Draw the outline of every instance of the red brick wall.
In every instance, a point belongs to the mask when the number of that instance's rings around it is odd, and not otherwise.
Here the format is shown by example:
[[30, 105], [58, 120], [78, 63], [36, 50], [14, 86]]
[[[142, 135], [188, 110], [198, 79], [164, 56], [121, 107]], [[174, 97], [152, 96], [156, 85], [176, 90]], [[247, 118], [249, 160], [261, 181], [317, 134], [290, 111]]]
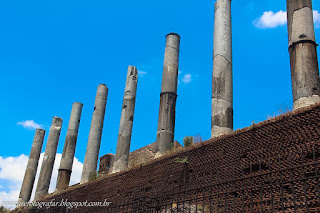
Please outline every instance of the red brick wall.
[[[46, 200], [56, 199], [54, 200], [67, 199], [71, 201], [110, 201], [115, 206], [126, 203], [125, 208], [132, 209], [132, 205], [137, 205], [148, 200], [148, 205], [160, 205], [166, 202], [170, 205], [180, 199], [174, 192], [179, 192], [187, 198], [196, 199], [192, 196], [202, 196], [216, 194], [203, 198], [207, 209], [210, 204], [211, 210], [223, 209], [228, 212], [250, 211], [261, 211], [261, 205], [264, 211], [279, 211], [292, 212], [295, 206], [301, 213], [306, 207], [311, 212], [320, 211], [315, 209], [320, 205], [317, 192], [318, 182], [316, 178], [310, 179], [303, 179], [307, 176], [310, 177], [315, 176], [316, 169], [320, 170], [319, 165], [312, 164], [313, 160], [312, 147], [315, 147], [315, 155], [318, 162], [320, 135], [320, 104], [309, 108], [289, 113], [235, 132], [225, 137], [210, 140], [189, 148], [179, 153], [159, 158], [146, 165], [100, 179], [87, 184], [75, 186], [62, 193], [50, 195]], [[125, 210], [111, 210], [112, 206], [99, 209], [111, 212], [117, 212]], [[81, 212], [93, 212], [99, 208], [83, 208]], [[188, 161], [185, 163], [177, 162], [178, 159]], [[223, 196], [217, 197], [220, 192], [224, 192]], [[308, 166], [298, 167], [307, 163], [311, 164]], [[233, 180], [235, 180], [226, 184], [221, 184]], [[288, 167], [294, 167], [288, 171]]]

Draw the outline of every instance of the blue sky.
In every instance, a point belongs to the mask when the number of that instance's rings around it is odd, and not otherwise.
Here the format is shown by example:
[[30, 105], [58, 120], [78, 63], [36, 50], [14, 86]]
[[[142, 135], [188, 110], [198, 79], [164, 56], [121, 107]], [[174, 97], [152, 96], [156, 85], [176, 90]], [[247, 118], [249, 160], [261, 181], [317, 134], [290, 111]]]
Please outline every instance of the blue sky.
[[[87, 143], [96, 90], [99, 83], [105, 83], [109, 90], [100, 154], [115, 153], [126, 74], [128, 65], [135, 65], [140, 72], [139, 76], [131, 146], [132, 151], [155, 141], [159, 108], [162, 71], [166, 33], [175, 32], [181, 35], [178, 95], [176, 110], [175, 139], [182, 143], [183, 136], [200, 134], [205, 140], [210, 138], [211, 92], [214, 5], [214, 1], [205, 0], [200, 2], [177, 0], [148, 1], [144, 0], [130, 1], [85, 1], [81, 0], [57, 1], [12, 1], [6, 0], [0, 2], [0, 68], [1, 72], [0, 85], [0, 118], [1, 141], [0, 158], [0, 199], [2, 190], [8, 194], [10, 190], [7, 184], [11, 179], [1, 172], [9, 158], [16, 159], [23, 154], [29, 155], [35, 130], [31, 128], [25, 128], [17, 122], [33, 121], [28, 126], [39, 125], [48, 130], [53, 116], [58, 116], [64, 119], [57, 153], [62, 153], [72, 103], [78, 101], [84, 104], [80, 126], [76, 154], [76, 158], [83, 162]], [[243, 0], [233, 0], [232, 5], [234, 108], [234, 130], [248, 126], [253, 122], [263, 121], [283, 109], [292, 107], [291, 80], [289, 60], [287, 30], [285, 21], [286, 1], [272, 0], [265, 1]], [[318, 43], [320, 38], [320, 16], [315, 11], [316, 23], [316, 36]], [[314, 10], [320, 11], [320, 1], [313, 1]], [[43, 148], [44, 152], [48, 131], [47, 131]]]

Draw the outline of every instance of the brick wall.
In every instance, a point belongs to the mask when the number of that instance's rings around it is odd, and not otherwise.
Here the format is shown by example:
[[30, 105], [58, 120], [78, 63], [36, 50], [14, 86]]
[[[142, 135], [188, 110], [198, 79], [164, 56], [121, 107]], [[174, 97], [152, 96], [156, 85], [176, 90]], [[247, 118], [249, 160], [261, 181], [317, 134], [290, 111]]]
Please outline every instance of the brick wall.
[[200, 144], [195, 145], [180, 152], [162, 157], [142, 166], [135, 167], [120, 173], [114, 174], [86, 184], [74, 186], [63, 192], [49, 195], [46, 200], [56, 200], [67, 199], [71, 201], [102, 201], [106, 200], [112, 202], [111, 206], [102, 208], [82, 208], [81, 212], [101, 210], [111, 212], [125, 212], [131, 209], [152, 208], [172, 208], [172, 204], [179, 205], [179, 200], [189, 198], [191, 203], [183, 202], [184, 205], [193, 205], [198, 201], [198, 197], [202, 197], [206, 209], [210, 208], [216, 212], [222, 211], [227, 212], [243, 212], [247, 211], [258, 212], [262, 209], [267, 212], [276, 211], [293, 212], [294, 207], [299, 212], [304, 212], [307, 207], [309, 212], [320, 212], [319, 194], [319, 178], [313, 178], [320, 169], [319, 165], [313, 163], [319, 161], [320, 123], [320, 105], [316, 105], [306, 108], [271, 119], [241, 130], [236, 131], [228, 135], [206, 141]]

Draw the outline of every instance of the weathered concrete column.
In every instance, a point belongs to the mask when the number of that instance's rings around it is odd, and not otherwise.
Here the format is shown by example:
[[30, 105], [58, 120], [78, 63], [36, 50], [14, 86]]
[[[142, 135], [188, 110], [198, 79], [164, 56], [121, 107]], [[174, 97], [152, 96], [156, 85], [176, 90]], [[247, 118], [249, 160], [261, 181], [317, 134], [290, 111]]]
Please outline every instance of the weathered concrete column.
[[213, 69], [212, 86], [212, 106], [211, 129], [211, 137], [216, 137], [233, 131], [233, 98], [232, 65], [232, 42], [231, 19], [231, 0], [218, 0], [215, 2], [214, 35]]
[[131, 138], [133, 122], [134, 114], [135, 102], [137, 86], [138, 72], [136, 68], [132, 66], [129, 66], [127, 74], [125, 90], [123, 101], [119, 130], [116, 153], [112, 173], [118, 172], [128, 168], [128, 164], [130, 149]]
[[57, 117], [53, 117], [52, 123], [50, 129], [45, 151], [41, 168], [35, 195], [35, 200], [38, 200], [42, 198], [46, 195], [48, 194], [49, 187], [53, 168], [57, 150], [62, 124], [62, 118]]
[[292, 89], [294, 105], [293, 103], [293, 109], [297, 109], [303, 107], [311, 105], [320, 101], [320, 85], [319, 72], [316, 47], [314, 28], [312, 4], [311, 0], [287, 0], [288, 35], [289, 37], [289, 48], [291, 67]]
[[33, 141], [32, 147], [27, 165], [19, 197], [18, 201], [21, 202], [27, 202], [29, 201], [31, 196], [34, 183], [36, 174], [37, 173], [38, 163], [42, 147], [45, 134], [45, 130], [41, 129], [36, 129], [35, 135]]
[[90, 130], [87, 147], [86, 153], [84, 161], [82, 174], [80, 184], [85, 183], [95, 177], [97, 172], [97, 165], [98, 159], [101, 140], [104, 120], [106, 106], [108, 91], [108, 87], [104, 84], [100, 84], [98, 87], [95, 102], [91, 125]]
[[162, 80], [162, 84], [160, 98], [160, 103], [158, 123], [157, 136], [156, 151], [159, 153], [163, 153], [168, 150], [170, 150], [174, 139], [175, 117], [175, 112], [177, 93], [177, 80], [178, 74], [179, 56], [180, 36], [175, 33], [171, 33], [166, 36], [166, 46], [165, 51], [163, 71]]
[[70, 181], [70, 177], [71, 175], [73, 162], [74, 158], [77, 139], [80, 121], [83, 104], [79, 102], [78, 102], [73, 103], [73, 104], [71, 113], [66, 137], [63, 151], [58, 174], [57, 180], [56, 191], [60, 191], [65, 189], [68, 188]]

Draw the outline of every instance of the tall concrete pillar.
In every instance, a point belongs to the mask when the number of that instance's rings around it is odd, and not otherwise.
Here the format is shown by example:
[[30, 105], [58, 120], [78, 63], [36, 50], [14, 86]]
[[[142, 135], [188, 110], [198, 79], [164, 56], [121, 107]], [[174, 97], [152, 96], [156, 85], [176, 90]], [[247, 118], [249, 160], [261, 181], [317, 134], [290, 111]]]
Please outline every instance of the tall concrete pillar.
[[138, 76], [138, 72], [136, 68], [132, 66], [129, 66], [127, 74], [125, 90], [123, 101], [119, 130], [116, 153], [112, 173], [118, 172], [128, 168], [128, 162], [129, 158], [130, 148], [132, 129], [134, 114], [135, 102]]
[[35, 200], [38, 200], [42, 198], [46, 195], [48, 194], [49, 187], [53, 168], [57, 150], [62, 124], [62, 118], [57, 117], [53, 117], [52, 123], [50, 129], [45, 151], [41, 168], [37, 186], [35, 196]]
[[216, 137], [233, 131], [233, 98], [232, 65], [232, 42], [231, 19], [231, 0], [217, 0], [215, 3], [214, 30], [214, 40], [213, 63], [212, 90], [212, 105], [211, 128], [211, 137]]
[[316, 47], [314, 28], [312, 4], [311, 0], [287, 0], [288, 35], [289, 37], [289, 48], [291, 67], [292, 89], [294, 103], [292, 108], [296, 109], [314, 104], [315, 103], [320, 102], [320, 85], [319, 72]]
[[83, 104], [79, 102], [74, 102], [76, 103], [73, 103], [66, 137], [63, 151], [59, 169], [58, 174], [57, 180], [56, 191], [60, 191], [65, 189], [68, 188], [70, 181], [70, 177], [71, 175], [73, 162], [74, 158], [77, 139], [80, 121]]
[[86, 152], [84, 161], [82, 174], [80, 184], [85, 183], [89, 181], [96, 176], [97, 170], [97, 165], [102, 134], [102, 132], [104, 119], [106, 106], [108, 91], [108, 87], [104, 84], [100, 84], [98, 87], [95, 101], [94, 110], [92, 119]]
[[32, 147], [27, 165], [19, 197], [18, 201], [21, 202], [27, 202], [29, 201], [31, 196], [34, 183], [38, 165], [38, 163], [42, 147], [45, 134], [45, 130], [41, 129], [36, 129], [36, 130], [33, 142]]
[[166, 151], [171, 149], [172, 144], [174, 140], [175, 116], [175, 110], [177, 94], [177, 80], [178, 74], [179, 56], [180, 36], [175, 33], [171, 33], [166, 36], [166, 46], [165, 51], [163, 71], [162, 80], [162, 84], [160, 98], [160, 103], [158, 123], [157, 136], [156, 151], [159, 153], [163, 153]]

